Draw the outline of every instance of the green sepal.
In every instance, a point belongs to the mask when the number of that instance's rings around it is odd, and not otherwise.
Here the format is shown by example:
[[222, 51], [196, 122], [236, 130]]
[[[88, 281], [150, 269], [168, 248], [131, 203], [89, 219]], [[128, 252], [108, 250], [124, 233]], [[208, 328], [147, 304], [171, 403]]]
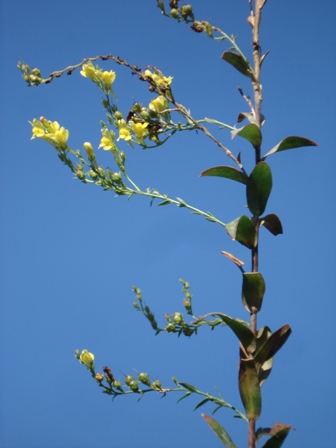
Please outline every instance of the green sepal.
[[251, 123], [241, 128], [231, 131], [232, 138], [236, 137], [238, 135], [244, 138], [250, 142], [253, 146], [255, 148], [260, 148], [262, 140], [262, 135], [259, 127], [255, 124]]
[[289, 425], [279, 424], [275, 424], [270, 430], [269, 434], [272, 434], [272, 437], [261, 447], [264, 448], [280, 448], [285, 440], [289, 432], [292, 428], [293, 427]]
[[289, 325], [285, 323], [285, 325], [275, 332], [269, 337], [267, 339], [264, 343], [256, 353], [254, 359], [258, 364], [262, 365], [268, 360], [274, 357], [274, 356], [278, 351], [284, 344], [290, 335], [292, 331]]
[[244, 215], [227, 224], [225, 227], [230, 237], [234, 240], [236, 240], [241, 244], [251, 249], [255, 247], [257, 243], [257, 234], [251, 219]]
[[269, 214], [265, 216], [260, 218], [259, 223], [260, 221], [260, 226], [264, 226], [267, 230], [275, 236], [280, 235], [278, 234], [283, 234], [283, 230], [281, 222], [279, 218], [276, 214]]
[[204, 171], [200, 174], [200, 177], [208, 176], [212, 176], [221, 177], [233, 180], [242, 183], [246, 185], [248, 180], [248, 176], [244, 173], [232, 167], [228, 166], [217, 166], [208, 169]]
[[241, 359], [239, 369], [239, 389], [241, 397], [247, 416], [249, 420], [255, 420], [259, 418], [261, 411], [261, 395], [257, 370], [253, 359]]
[[266, 207], [267, 203], [272, 187], [272, 175], [270, 167], [264, 162], [259, 162], [255, 167], [251, 173], [248, 180], [246, 191], [248, 206], [249, 209], [254, 216], [260, 216], [264, 211]]
[[246, 326], [240, 322], [224, 314], [220, 313], [218, 315], [231, 329], [235, 334], [241, 343], [245, 350], [247, 354], [251, 354], [255, 352], [256, 346], [256, 339], [254, 335], [250, 329]]
[[227, 448], [237, 448], [237, 447], [233, 442], [231, 438], [224, 428], [215, 420], [209, 416], [205, 414], [201, 414], [204, 419], [207, 423], [224, 445]]
[[303, 137], [297, 136], [289, 136], [291, 137], [287, 137], [280, 142], [274, 147], [266, 154], [263, 156], [262, 160], [265, 160], [268, 156], [281, 151], [307, 146], [317, 146], [319, 145], [315, 142], [309, 139]]
[[254, 307], [256, 311], [260, 311], [262, 304], [263, 298], [265, 291], [265, 282], [263, 276], [258, 272], [243, 273], [242, 299], [245, 309], [251, 313]]
[[228, 51], [225, 51], [222, 56], [222, 59], [229, 63], [241, 73], [246, 76], [253, 80], [255, 80], [255, 76], [253, 71], [250, 65], [246, 59], [242, 56], [239, 54]]

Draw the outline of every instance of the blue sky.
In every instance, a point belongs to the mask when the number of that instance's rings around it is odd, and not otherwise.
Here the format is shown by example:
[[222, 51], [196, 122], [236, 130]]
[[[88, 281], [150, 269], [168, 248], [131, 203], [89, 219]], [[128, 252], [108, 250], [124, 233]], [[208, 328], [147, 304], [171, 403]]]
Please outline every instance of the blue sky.
[[[247, 110], [236, 85], [250, 93], [248, 80], [219, 58], [227, 47], [161, 16], [155, 0], [116, 2], [14, 0], [0, 2], [2, 147], [1, 198], [1, 343], [2, 347], [1, 416], [1, 446], [8, 448], [147, 447], [222, 446], [200, 416], [201, 411], [211, 415], [212, 405], [193, 412], [196, 401], [193, 397], [176, 404], [178, 394], [171, 394], [162, 399], [154, 392], [137, 403], [137, 396], [120, 397], [114, 401], [102, 394], [86, 370], [73, 356], [75, 349], [87, 349], [95, 354], [97, 371], [107, 364], [118, 378], [143, 370], [170, 388], [172, 375], [215, 395], [217, 386], [226, 400], [242, 409], [237, 386], [238, 346], [228, 328], [202, 329], [196, 338], [187, 339], [165, 334], [156, 337], [145, 319], [133, 309], [132, 284], [141, 288], [159, 323], [164, 324], [163, 314], [182, 310], [180, 276], [190, 282], [196, 315], [216, 310], [248, 320], [241, 302], [241, 273], [219, 253], [222, 249], [233, 253], [249, 265], [249, 252], [230, 240], [223, 228], [175, 206], [153, 207], [146, 198], [127, 199], [74, 180], [49, 144], [31, 139], [29, 120], [42, 115], [70, 129], [70, 146], [80, 149], [85, 140], [97, 147], [100, 140], [100, 120], [104, 118], [99, 89], [77, 72], [38, 88], [27, 88], [15, 66], [19, 60], [40, 68], [44, 75], [94, 55], [111, 53], [141, 67], [150, 63], [173, 77], [174, 96], [198, 118], [211, 117], [233, 125], [240, 111]], [[263, 387], [263, 411], [258, 426], [271, 426], [275, 421], [294, 425], [285, 447], [333, 447], [335, 408], [335, 351], [334, 347], [335, 283], [335, 150], [334, 146], [335, 94], [335, 2], [268, 1], [264, 10], [261, 32], [262, 51], [272, 50], [263, 64], [263, 112], [268, 118], [263, 130], [263, 153], [288, 135], [301, 135], [319, 142], [319, 146], [280, 153], [269, 158], [274, 184], [267, 211], [281, 216], [285, 234], [276, 238], [265, 231], [261, 231], [260, 270], [266, 281], [267, 290], [258, 323], [275, 330], [288, 322], [294, 333], [276, 357], [271, 376]], [[198, 177], [205, 168], [230, 163], [223, 153], [200, 133], [181, 133], [159, 148], [146, 151], [125, 146], [130, 174], [142, 188], [153, 187], [173, 197], [178, 196], [228, 223], [245, 212], [246, 199], [243, 186], [223, 179]], [[210, 21], [230, 34], [238, 35], [238, 44], [249, 55], [251, 44], [247, 1], [193, 1], [196, 17]], [[144, 83], [139, 83], [127, 70], [107, 62], [101, 67], [118, 72], [115, 86], [119, 109], [127, 112], [135, 100], [147, 104], [152, 98]], [[228, 430], [237, 446], [246, 446], [245, 422], [233, 419], [230, 410], [222, 410], [214, 416]], [[231, 141], [229, 132], [212, 130], [236, 155], [240, 150], [247, 169], [253, 168], [252, 148], [242, 138]], [[105, 164], [112, 163], [107, 154], [100, 154]]]

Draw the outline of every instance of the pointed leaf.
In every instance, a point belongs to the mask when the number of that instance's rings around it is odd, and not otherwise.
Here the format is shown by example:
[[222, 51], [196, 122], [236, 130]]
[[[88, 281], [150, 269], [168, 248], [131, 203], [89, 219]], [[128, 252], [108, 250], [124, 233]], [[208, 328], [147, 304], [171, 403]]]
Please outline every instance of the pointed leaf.
[[257, 238], [255, 229], [252, 223], [251, 219], [244, 215], [225, 225], [225, 227], [229, 235], [232, 239], [237, 241], [250, 249], [254, 248], [256, 245], [256, 238]]
[[199, 408], [211, 400], [208, 398], [206, 398], [200, 402], [195, 406], [194, 411]]
[[264, 363], [275, 355], [277, 352], [284, 344], [290, 335], [292, 330], [288, 324], [286, 324], [278, 330], [271, 335], [260, 348], [255, 355], [254, 360], [260, 364]]
[[222, 442], [224, 444], [226, 448], [237, 448], [237, 447], [233, 442], [229, 435], [226, 431], [217, 421], [210, 417], [204, 414], [201, 414], [204, 419], [208, 424], [217, 436]]
[[192, 392], [198, 392], [198, 389], [194, 386], [187, 383], [182, 382], [178, 383], [181, 385], [189, 391]]
[[317, 146], [319, 145], [315, 142], [306, 138], [301, 137], [297, 136], [291, 136], [285, 138], [267, 153], [261, 160], [265, 160], [268, 156], [277, 152], [278, 152], [290, 149], [307, 146]]
[[250, 142], [253, 146], [255, 148], [260, 148], [262, 140], [262, 135], [259, 127], [255, 124], [249, 124], [241, 128], [231, 131], [231, 135], [233, 139], [234, 138], [238, 135], [244, 138]]
[[283, 233], [283, 230], [281, 222], [279, 218], [276, 214], [268, 214], [260, 219], [260, 225], [262, 225], [270, 232], [275, 236], [276, 236]]
[[249, 420], [254, 420], [258, 419], [261, 411], [261, 396], [259, 384], [259, 380], [257, 370], [253, 359], [249, 359], [245, 360], [243, 358], [240, 362], [239, 375], [239, 389], [241, 397], [247, 416]]
[[270, 434], [273, 434], [271, 438], [264, 444], [262, 448], [280, 448], [285, 440], [289, 432], [292, 428], [290, 425], [276, 424], [271, 429]]
[[191, 394], [191, 392], [187, 392], [187, 393], [178, 399], [177, 402], [178, 403], [182, 400], [190, 396]]
[[266, 207], [267, 203], [272, 187], [272, 175], [270, 167], [264, 162], [259, 162], [255, 167], [249, 177], [246, 190], [247, 198], [248, 205], [249, 209], [254, 216], [260, 216], [264, 211]]
[[256, 346], [256, 341], [254, 335], [250, 329], [240, 322], [234, 319], [229, 316], [220, 313], [218, 315], [231, 329], [235, 334], [241, 343], [247, 353], [254, 353]]
[[232, 167], [228, 166], [216, 166], [218, 167], [213, 167], [206, 170], [201, 173], [200, 177], [209, 176], [213, 176], [227, 178], [245, 184], [247, 184], [248, 178], [248, 176], [242, 172]]
[[263, 298], [265, 291], [265, 282], [262, 275], [258, 272], [252, 272], [248, 273], [243, 273], [242, 299], [243, 303], [247, 311], [252, 312], [253, 307], [258, 311], [260, 311], [262, 304]]
[[222, 56], [222, 59], [226, 61], [239, 71], [239, 72], [253, 80], [255, 79], [254, 73], [250, 65], [246, 59], [245, 59], [239, 54], [227, 51], [225, 51]]
[[163, 201], [157, 204], [157, 206], [162, 206], [166, 205], [171, 204], [171, 201], [167, 200], [166, 200], [164, 201]]

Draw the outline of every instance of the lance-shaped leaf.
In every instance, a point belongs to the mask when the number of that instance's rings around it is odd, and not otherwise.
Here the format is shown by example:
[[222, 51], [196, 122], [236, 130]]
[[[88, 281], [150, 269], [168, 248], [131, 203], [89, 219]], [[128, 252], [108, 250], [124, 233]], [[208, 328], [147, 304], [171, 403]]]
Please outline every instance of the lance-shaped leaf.
[[[273, 366], [273, 358], [270, 358], [258, 367], [257, 363], [257, 368], [259, 380], [259, 385], [262, 386], [262, 385], [266, 380], [270, 374]], [[257, 352], [260, 348], [266, 341], [271, 335], [272, 333], [269, 327], [265, 325], [265, 327], [260, 328], [258, 332], [256, 342], [257, 346], [256, 351]]]
[[292, 331], [289, 325], [286, 324], [270, 336], [255, 354], [254, 358], [257, 363], [262, 364], [273, 357], [277, 352], [284, 344], [288, 338]]
[[230, 237], [234, 240], [236, 240], [243, 245], [251, 249], [255, 247], [257, 242], [257, 236], [256, 231], [252, 222], [251, 219], [244, 215], [225, 225], [225, 227]]
[[241, 343], [247, 353], [250, 354], [254, 353], [256, 348], [256, 340], [254, 335], [251, 330], [242, 323], [224, 314], [220, 313], [218, 315], [231, 329], [235, 334]]
[[263, 298], [265, 291], [265, 282], [262, 275], [258, 272], [252, 272], [248, 273], [243, 273], [242, 299], [243, 303], [247, 311], [252, 312], [253, 307], [258, 311], [260, 311], [262, 304]]
[[281, 222], [279, 218], [276, 214], [268, 214], [260, 219], [260, 223], [261, 227], [262, 225], [270, 232], [275, 236], [276, 236], [283, 233], [283, 230]]
[[217, 436], [222, 442], [226, 448], [237, 448], [237, 447], [233, 442], [229, 435], [223, 427], [215, 420], [209, 416], [205, 414], [201, 414], [204, 419]]
[[200, 177], [208, 176], [212, 176], [221, 177], [229, 179], [245, 184], [247, 184], [248, 178], [248, 176], [244, 173], [232, 167], [228, 166], [215, 166], [217, 167], [213, 167], [206, 170], [201, 173]]
[[279, 424], [275, 424], [271, 429], [269, 433], [270, 434], [272, 434], [272, 437], [264, 444], [262, 448], [280, 448], [285, 440], [289, 432], [292, 428], [290, 425]]
[[241, 397], [247, 416], [249, 420], [254, 420], [258, 419], [261, 412], [261, 395], [257, 370], [253, 359], [240, 360], [239, 375], [239, 389]]
[[273, 148], [265, 155], [263, 156], [262, 160], [264, 160], [270, 155], [281, 151], [307, 146], [317, 146], [319, 145], [315, 142], [309, 139], [303, 137], [297, 136], [291, 136], [284, 139]]
[[252, 68], [249, 63], [244, 57], [239, 54], [228, 51], [225, 51], [222, 56], [222, 59], [226, 61], [239, 71], [239, 72], [253, 80], [255, 79], [255, 76], [253, 71]]
[[233, 139], [235, 137], [238, 135], [244, 138], [250, 142], [253, 146], [255, 148], [260, 148], [262, 140], [262, 135], [259, 127], [255, 124], [249, 124], [241, 128], [231, 131], [231, 135]]
[[246, 190], [248, 206], [249, 209], [254, 216], [260, 216], [264, 211], [266, 207], [267, 203], [272, 187], [272, 175], [270, 167], [264, 162], [259, 162], [255, 167], [249, 177]]

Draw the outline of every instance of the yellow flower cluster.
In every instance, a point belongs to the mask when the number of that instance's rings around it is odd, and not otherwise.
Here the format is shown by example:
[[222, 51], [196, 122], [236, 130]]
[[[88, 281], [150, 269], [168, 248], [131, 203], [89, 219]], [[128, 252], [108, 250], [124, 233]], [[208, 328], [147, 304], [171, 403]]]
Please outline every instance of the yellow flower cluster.
[[112, 89], [112, 85], [116, 78], [116, 74], [113, 70], [109, 71], [102, 71], [101, 67], [96, 66], [96, 69], [90, 60], [88, 63], [83, 65], [80, 74], [84, 77], [90, 78], [92, 80], [97, 84], [103, 86], [107, 92], [110, 92], [113, 96], [114, 94]]
[[173, 77], [166, 77], [161, 74], [161, 76], [157, 73], [153, 73], [149, 70], [145, 70], [144, 75], [145, 76], [152, 79], [158, 87], [161, 85], [165, 86], [163, 87], [168, 87], [171, 83], [173, 79]]
[[57, 121], [52, 122], [41, 116], [40, 120], [34, 118], [32, 124], [31, 122], [33, 135], [30, 139], [39, 138], [47, 141], [55, 146], [59, 147], [62, 149], [67, 149], [67, 141], [69, 137], [69, 131], [63, 127], [61, 127]]

